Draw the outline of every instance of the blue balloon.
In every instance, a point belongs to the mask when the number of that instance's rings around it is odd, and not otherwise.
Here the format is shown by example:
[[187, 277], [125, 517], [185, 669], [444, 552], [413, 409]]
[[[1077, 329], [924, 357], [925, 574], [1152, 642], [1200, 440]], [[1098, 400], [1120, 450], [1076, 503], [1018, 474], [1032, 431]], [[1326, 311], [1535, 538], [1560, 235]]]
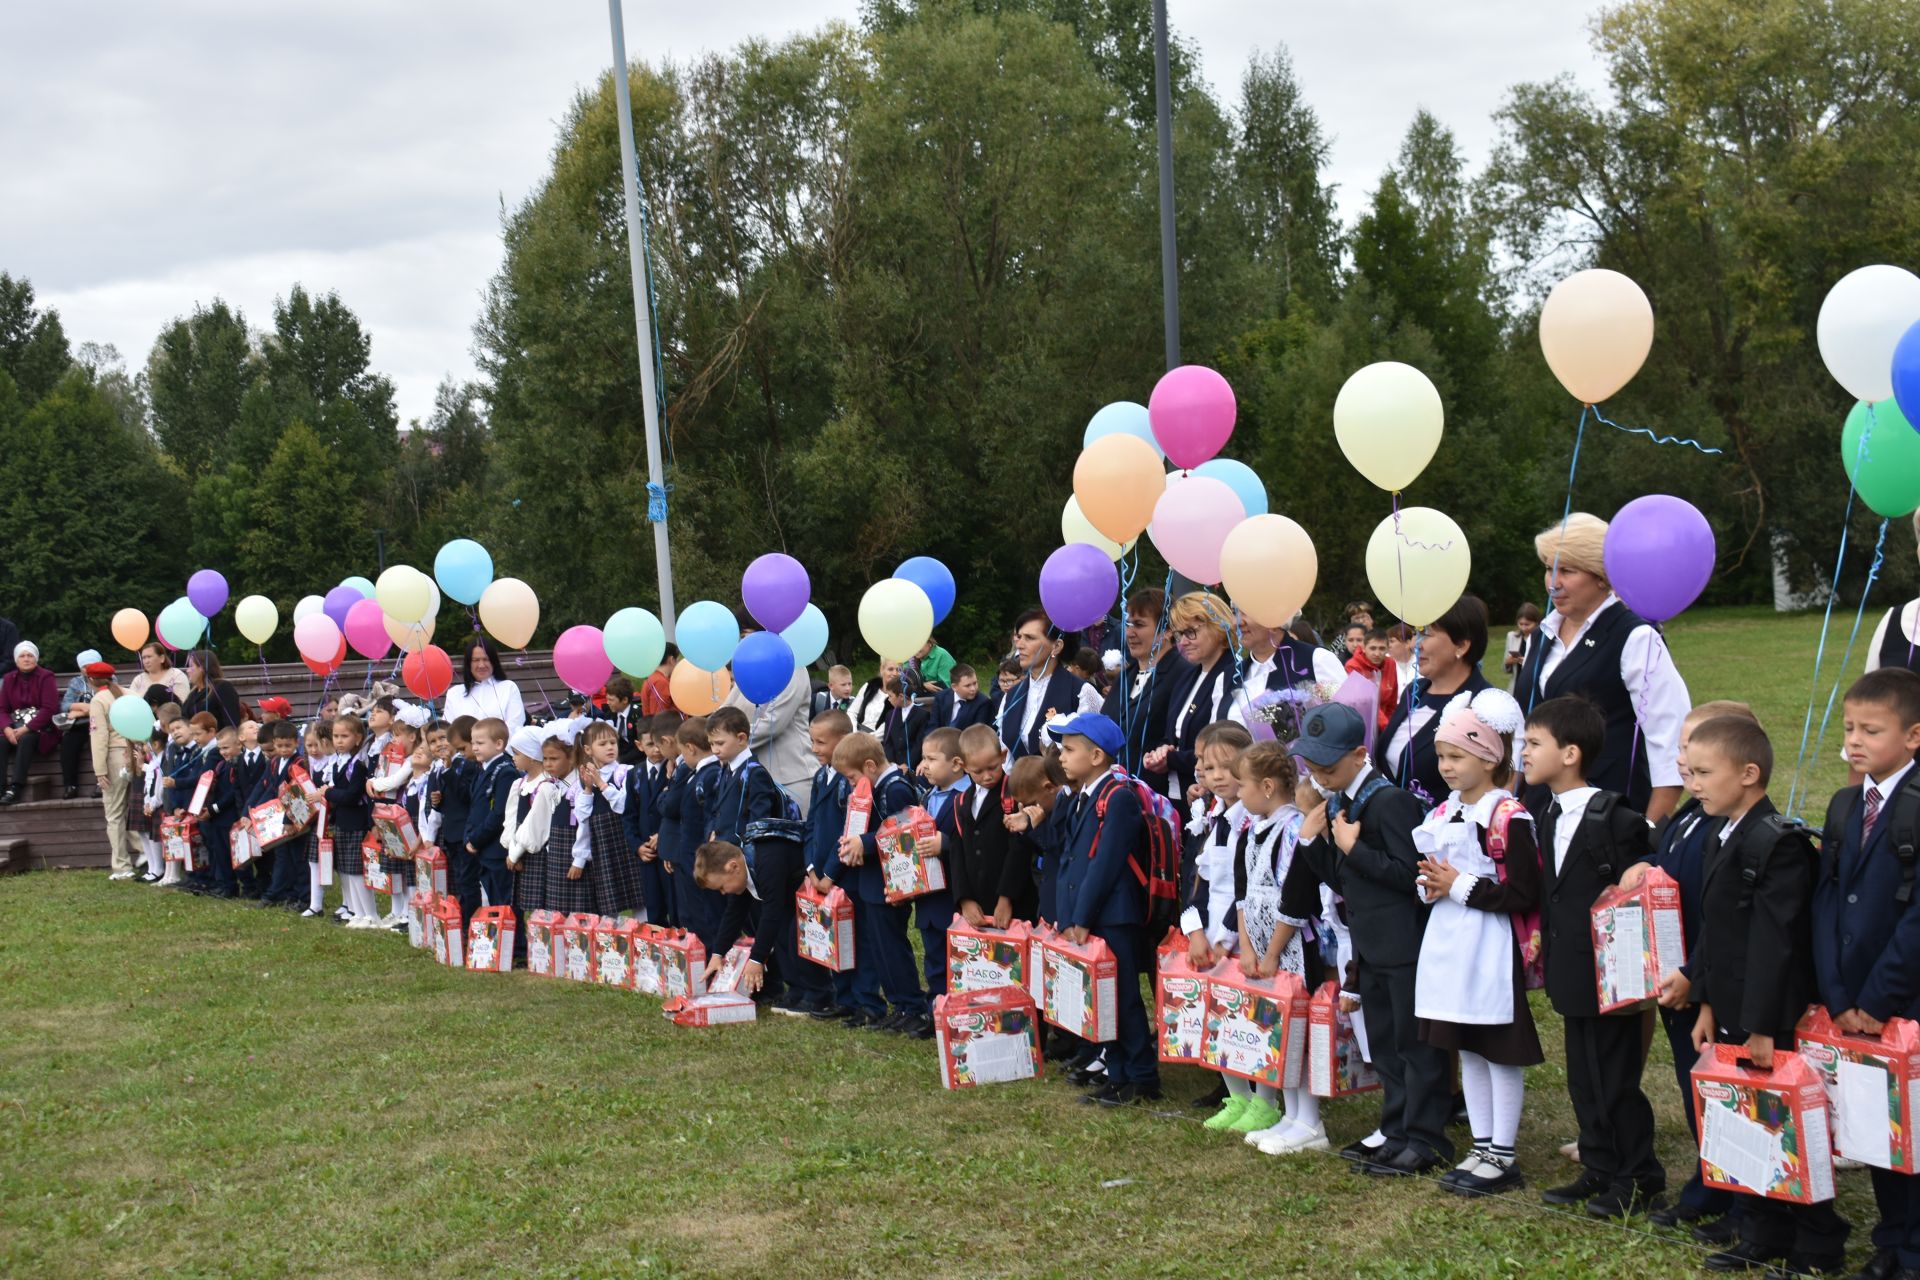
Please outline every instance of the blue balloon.
[[740, 629], [734, 614], [725, 606], [709, 599], [694, 603], [681, 613], [676, 623], [675, 638], [682, 655], [696, 667], [709, 672], [719, 671], [728, 663], [740, 641]]
[[1250, 467], [1236, 460], [1221, 458], [1215, 458], [1194, 468], [1194, 474], [1212, 477], [1228, 485], [1241, 500], [1246, 516], [1265, 514], [1269, 509], [1268, 497], [1262, 481]]
[[1106, 435], [1121, 433], [1137, 436], [1154, 448], [1157, 455], [1164, 458], [1165, 454], [1151, 429], [1148, 408], [1135, 402], [1122, 401], [1109, 404], [1098, 411], [1088, 423], [1083, 436], [1083, 448]]
[[953, 574], [943, 563], [931, 557], [917, 556], [902, 563], [892, 576], [912, 582], [925, 592], [933, 606], [933, 621], [936, 626], [950, 613], [957, 596], [957, 586]]
[[809, 666], [824, 654], [829, 638], [828, 623], [823, 613], [816, 605], [809, 603], [802, 612], [800, 618], [779, 633], [792, 650], [795, 663], [801, 666]]
[[1894, 398], [1906, 420], [1920, 432], [1920, 391], [1920, 322], [1916, 322], [1905, 333], [1895, 348], [1892, 363], [1891, 376]]
[[740, 641], [732, 657], [734, 685], [749, 702], [760, 705], [770, 702], [788, 687], [795, 669], [795, 654], [785, 640], [777, 633], [762, 631], [751, 634]]
[[455, 539], [445, 544], [436, 555], [434, 563], [434, 577], [441, 589], [449, 598], [469, 606], [475, 606], [494, 577], [494, 567], [490, 555], [482, 545], [470, 539]]

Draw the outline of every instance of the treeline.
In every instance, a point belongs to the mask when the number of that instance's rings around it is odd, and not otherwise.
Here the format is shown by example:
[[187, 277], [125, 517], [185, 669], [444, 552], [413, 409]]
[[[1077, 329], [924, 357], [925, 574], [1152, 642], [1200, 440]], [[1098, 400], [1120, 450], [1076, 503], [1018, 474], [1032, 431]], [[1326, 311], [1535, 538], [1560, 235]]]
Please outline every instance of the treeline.
[[[1446, 401], [1447, 433], [1436, 461], [1402, 498], [1453, 513], [1474, 546], [1474, 584], [1501, 612], [1540, 590], [1529, 538], [1562, 511], [1578, 410], [1544, 368], [1533, 326], [1541, 284], [1588, 264], [1626, 271], [1649, 292], [1659, 327], [1652, 358], [1607, 416], [1723, 451], [1715, 456], [1590, 426], [1573, 503], [1605, 514], [1651, 489], [1679, 493], [1708, 513], [1722, 552], [1710, 602], [1769, 600], [1776, 555], [1803, 589], [1829, 571], [1847, 493], [1836, 444], [1847, 403], [1820, 367], [1811, 332], [1825, 288], [1855, 265], [1920, 261], [1920, 213], [1907, 180], [1920, 156], [1920, 7], [1911, 0], [1642, 0], [1603, 11], [1594, 32], [1613, 90], [1597, 102], [1561, 78], [1513, 88], [1490, 165], [1473, 175], [1444, 124], [1423, 112], [1347, 228], [1325, 181], [1328, 135], [1279, 50], [1254, 59], [1225, 98], [1199, 81], [1190, 48], [1175, 48], [1175, 138], [1184, 358], [1220, 367], [1240, 396], [1240, 424], [1226, 452], [1247, 462], [1317, 541], [1323, 606], [1366, 591], [1361, 548], [1389, 501], [1351, 470], [1332, 443], [1331, 404], [1346, 376], [1371, 360], [1403, 359], [1429, 374]], [[1108, 400], [1145, 398], [1162, 366], [1149, 0], [871, 0], [860, 23], [631, 73], [664, 380], [678, 596], [734, 599], [742, 566], [770, 548], [800, 557], [840, 640], [863, 588], [911, 553], [940, 556], [964, 583], [946, 638], [972, 650], [1036, 593], [1087, 417]], [[0, 298], [0, 468], [8, 482], [0, 590], [28, 631], [69, 646], [99, 637], [111, 606], [172, 599], [190, 568], [218, 566], [241, 588], [290, 602], [385, 559], [425, 565], [446, 537], [476, 536], [541, 595], [544, 634], [654, 599], [638, 375], [612, 87], [605, 80], [568, 113], [546, 182], [505, 219], [505, 260], [476, 326], [483, 381], [442, 390], [432, 418], [400, 433], [388, 384], [368, 367], [366, 335], [341, 300], [292, 291], [259, 334], [217, 300], [168, 327], [137, 376], [67, 344], [17, 281]], [[1893, 555], [1887, 599], [1916, 580], [1911, 556]], [[1140, 580], [1165, 574], [1143, 543]]]

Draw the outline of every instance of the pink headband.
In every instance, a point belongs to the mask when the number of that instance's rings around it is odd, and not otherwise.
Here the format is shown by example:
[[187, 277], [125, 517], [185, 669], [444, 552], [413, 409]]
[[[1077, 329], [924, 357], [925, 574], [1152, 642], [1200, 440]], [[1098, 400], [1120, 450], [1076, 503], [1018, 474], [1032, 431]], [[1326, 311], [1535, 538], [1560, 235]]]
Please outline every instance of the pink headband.
[[1506, 758], [1508, 754], [1498, 733], [1469, 708], [1464, 708], [1445, 718], [1435, 734], [1436, 743], [1443, 742], [1452, 745], [1489, 764], [1497, 763]]

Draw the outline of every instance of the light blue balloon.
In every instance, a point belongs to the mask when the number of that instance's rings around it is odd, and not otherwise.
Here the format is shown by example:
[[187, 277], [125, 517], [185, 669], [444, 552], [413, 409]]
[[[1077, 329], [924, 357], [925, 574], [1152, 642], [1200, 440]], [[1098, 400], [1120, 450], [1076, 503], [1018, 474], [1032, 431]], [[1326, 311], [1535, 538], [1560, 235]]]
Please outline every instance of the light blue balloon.
[[795, 662], [802, 667], [810, 666], [824, 654], [829, 638], [829, 630], [826, 618], [816, 604], [808, 603], [800, 618], [779, 634], [793, 651]]
[[1148, 408], [1137, 403], [1123, 401], [1110, 404], [1099, 410], [1088, 423], [1083, 436], [1083, 448], [1104, 436], [1117, 433], [1131, 434], [1140, 438], [1154, 448], [1157, 455], [1164, 458], [1164, 452], [1152, 433]]
[[156, 620], [156, 630], [164, 640], [179, 651], [194, 648], [208, 631], [208, 621], [195, 610], [191, 602], [183, 595], [162, 609]]
[[1211, 477], [1224, 483], [1240, 497], [1246, 516], [1265, 514], [1269, 509], [1268, 497], [1262, 481], [1250, 467], [1236, 460], [1215, 457], [1195, 468], [1194, 474]]
[[468, 606], [475, 606], [494, 577], [494, 567], [490, 555], [482, 545], [472, 539], [451, 540], [438, 551], [434, 563], [434, 576], [442, 591], [450, 598]]
[[718, 671], [728, 663], [740, 641], [740, 629], [734, 614], [725, 606], [712, 600], [701, 600], [690, 605], [680, 614], [676, 627], [676, 639], [682, 656], [702, 670], [710, 672]]
[[355, 575], [343, 579], [339, 585], [347, 587], [359, 592], [362, 598], [371, 599], [376, 597], [376, 588], [374, 583], [363, 576]]
[[618, 611], [609, 618], [602, 630], [603, 642], [607, 657], [620, 671], [637, 679], [644, 679], [655, 671], [664, 657], [666, 638], [663, 626], [653, 612], [637, 607], [627, 607]]

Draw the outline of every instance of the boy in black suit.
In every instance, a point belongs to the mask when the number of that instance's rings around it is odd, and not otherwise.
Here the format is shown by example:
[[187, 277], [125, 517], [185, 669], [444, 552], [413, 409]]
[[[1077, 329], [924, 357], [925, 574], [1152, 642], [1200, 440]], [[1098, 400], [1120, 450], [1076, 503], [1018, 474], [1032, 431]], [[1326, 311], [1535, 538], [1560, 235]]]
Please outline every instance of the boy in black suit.
[[628, 774], [628, 800], [622, 817], [629, 839], [641, 858], [642, 894], [649, 922], [671, 927], [675, 924], [671, 899], [657, 841], [662, 827], [660, 800], [668, 784], [667, 744], [672, 742], [679, 718], [668, 712], [653, 718], [640, 718], [637, 707], [628, 707], [632, 720], [638, 724], [637, 742], [642, 753], [641, 760]]
[[[1920, 770], [1913, 767], [1920, 748], [1920, 677], [1901, 667], [1885, 667], [1859, 678], [1847, 692], [1844, 705], [1845, 748], [1850, 765], [1864, 780], [1835, 794], [1828, 808], [1822, 842], [1824, 852], [1813, 901], [1812, 935], [1818, 996], [1843, 1031], [1878, 1035], [1891, 1018], [1920, 1019], [1920, 905], [1916, 905], [1916, 832], [1920, 827]], [[1920, 1177], [1872, 1166], [1869, 1171], [1880, 1217], [1872, 1233], [1875, 1255], [1859, 1275], [1872, 1280], [1920, 1280]]]
[[1542, 857], [1542, 924], [1545, 991], [1563, 1020], [1568, 1087], [1578, 1126], [1582, 1174], [1575, 1182], [1543, 1192], [1543, 1201], [1561, 1206], [1583, 1203], [1594, 1217], [1617, 1217], [1655, 1207], [1665, 1184], [1665, 1172], [1655, 1155], [1653, 1111], [1640, 1086], [1646, 1053], [1640, 1009], [1600, 1016], [1590, 912], [1601, 892], [1618, 882], [1629, 866], [1646, 859], [1649, 843], [1645, 819], [1618, 796], [1586, 785], [1587, 762], [1599, 757], [1606, 723], [1598, 709], [1582, 698], [1568, 696], [1539, 702], [1526, 721], [1522, 765], [1528, 785], [1550, 796], [1536, 820]]
[[992, 708], [989, 699], [981, 696], [978, 677], [974, 668], [966, 664], [957, 664], [950, 673], [951, 688], [938, 691], [934, 696], [930, 714], [930, 728], [950, 728], [960, 731], [991, 720]]
[[889, 709], [882, 720], [881, 736], [883, 751], [890, 762], [916, 776], [920, 765], [922, 742], [928, 730], [929, 712], [910, 695], [904, 676], [896, 675], [884, 686]]
[[1429, 910], [1415, 889], [1420, 857], [1411, 837], [1425, 816], [1417, 798], [1392, 784], [1372, 766], [1364, 746], [1365, 726], [1359, 714], [1342, 704], [1331, 704], [1312, 710], [1290, 751], [1304, 762], [1317, 789], [1329, 799], [1306, 817], [1282, 892], [1281, 913], [1307, 920], [1320, 912], [1319, 886], [1324, 883], [1345, 898], [1358, 965], [1357, 986], [1374, 1066], [1383, 1081], [1378, 1143], [1355, 1142], [1341, 1152], [1369, 1173], [1384, 1176], [1416, 1175], [1452, 1162], [1454, 1150], [1444, 1131], [1453, 1106], [1448, 1054], [1419, 1040], [1415, 1015], [1415, 968]]
[[[851, 719], [844, 710], [829, 708], [813, 716], [810, 726], [810, 747], [819, 767], [812, 782], [807, 817], [806, 873], [815, 890], [825, 892], [823, 874], [844, 831], [849, 790], [848, 781], [833, 769], [832, 760], [839, 741], [854, 731]], [[866, 1026], [886, 1018], [886, 1008], [874, 967], [868, 966], [851, 971], [834, 972], [831, 976], [832, 995], [827, 1005], [809, 1015], [820, 1020], [845, 1020], [855, 1026]]]
[[644, 739], [649, 725], [635, 701], [632, 683], [626, 676], [617, 674], [608, 679], [604, 687], [606, 710], [614, 724], [619, 745], [618, 763], [638, 767], [646, 756]]
[[[1794, 1027], [1815, 995], [1810, 913], [1817, 860], [1804, 827], [1781, 816], [1766, 795], [1774, 754], [1766, 734], [1754, 720], [1724, 715], [1695, 727], [1688, 743], [1689, 789], [1714, 825], [1706, 856], [1699, 950], [1691, 959], [1692, 991], [1700, 1009], [1692, 1040], [1698, 1050], [1711, 1043], [1743, 1044], [1756, 1068], [1770, 1069], [1776, 1056], [1794, 1051]], [[1753, 1196], [1739, 1196], [1731, 1212], [1740, 1236], [1737, 1244], [1704, 1260], [1708, 1270], [1727, 1271], [1761, 1268], [1782, 1259], [1793, 1274], [1842, 1269], [1849, 1227], [1829, 1201], [1800, 1205]]]
[[1006, 828], [1004, 748], [988, 724], [975, 724], [960, 736], [960, 751], [971, 785], [956, 813], [960, 844], [949, 861], [955, 907], [971, 926], [1004, 929], [1015, 919], [1032, 922], [1037, 914], [1037, 892], [1031, 858], [1024, 855], [1029, 846]]
[[872, 788], [873, 806], [868, 831], [858, 836], [842, 834], [821, 875], [822, 884], [852, 880], [851, 896], [855, 897], [856, 966], [876, 977], [893, 1012], [873, 1023], [856, 1020], [851, 1024], [918, 1038], [929, 1038], [933, 1031], [929, 1003], [916, 972], [907, 930], [911, 911], [910, 903], [889, 904], [885, 898], [885, 880], [876, 835], [884, 820], [918, 803], [917, 794], [904, 773], [885, 759], [878, 740], [867, 733], [851, 733], [842, 738], [834, 749], [833, 767], [853, 788], [864, 778]]
[[462, 847], [475, 862], [488, 902], [502, 906], [512, 901], [513, 874], [509, 869], [501, 839], [507, 814], [508, 798], [515, 774], [505, 750], [509, 730], [504, 720], [491, 717], [477, 721], [472, 732], [472, 748], [478, 768], [473, 773]]
[[481, 884], [480, 863], [466, 850], [465, 833], [471, 804], [473, 783], [479, 769], [469, 757], [475, 717], [459, 716], [449, 726], [447, 736], [447, 756], [437, 771], [429, 770], [429, 802], [441, 818], [439, 842], [447, 857], [449, 889], [460, 904], [463, 921], [469, 921], [481, 905]]

